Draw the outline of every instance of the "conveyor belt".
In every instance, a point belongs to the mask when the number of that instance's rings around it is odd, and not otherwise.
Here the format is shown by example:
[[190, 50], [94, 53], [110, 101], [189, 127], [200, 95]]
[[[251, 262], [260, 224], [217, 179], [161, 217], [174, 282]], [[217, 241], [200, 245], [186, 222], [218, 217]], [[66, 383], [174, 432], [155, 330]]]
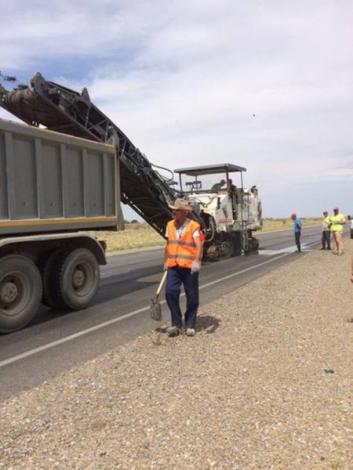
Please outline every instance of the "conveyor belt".
[[171, 217], [171, 212], [168, 206], [176, 197], [175, 191], [169, 186], [167, 180], [160, 175], [152, 166], [150, 162], [119, 128], [99, 109], [91, 102], [87, 89], [83, 89], [82, 94], [50, 81], [46, 81], [38, 72], [32, 79], [29, 87], [22, 86], [8, 92], [0, 85], [0, 105], [5, 109], [30, 125], [35, 126], [42, 125], [52, 130], [101, 142], [117, 142], [118, 154], [120, 162], [121, 178], [121, 198], [123, 202], [131, 206], [140, 216], [164, 237], [166, 223]]

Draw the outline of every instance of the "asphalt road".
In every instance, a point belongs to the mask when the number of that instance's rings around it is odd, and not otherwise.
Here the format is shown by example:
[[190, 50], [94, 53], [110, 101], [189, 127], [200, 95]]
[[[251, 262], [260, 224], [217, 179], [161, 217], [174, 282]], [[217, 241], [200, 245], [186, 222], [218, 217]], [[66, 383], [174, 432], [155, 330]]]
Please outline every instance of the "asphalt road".
[[[161, 277], [162, 249], [110, 256], [108, 265], [103, 267], [100, 289], [93, 305], [85, 310], [67, 314], [43, 308], [37, 317], [35, 322], [23, 330], [10, 334], [0, 336], [0, 398], [7, 397], [33, 387], [53, 376], [107, 351], [155, 328], [159, 324], [150, 319], [149, 305]], [[206, 304], [226, 293], [232, 291], [279, 266], [305, 255], [306, 251], [319, 247], [320, 227], [304, 229], [302, 237], [303, 254], [296, 253], [292, 231], [259, 234], [261, 250], [256, 254], [205, 264], [200, 275], [201, 303]], [[163, 322], [170, 319], [163, 299]]]

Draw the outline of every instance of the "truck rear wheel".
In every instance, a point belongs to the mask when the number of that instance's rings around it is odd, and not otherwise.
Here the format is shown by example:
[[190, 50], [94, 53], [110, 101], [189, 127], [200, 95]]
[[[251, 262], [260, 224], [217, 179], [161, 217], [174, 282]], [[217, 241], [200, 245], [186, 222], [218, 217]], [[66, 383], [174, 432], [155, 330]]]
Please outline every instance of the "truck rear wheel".
[[99, 283], [99, 267], [98, 262], [94, 254], [88, 250], [83, 248], [66, 252], [60, 255], [53, 264], [52, 267], [50, 296], [51, 300], [57, 307], [72, 310], [79, 310], [85, 308], [91, 301], [96, 293]]
[[30, 322], [37, 312], [41, 302], [42, 292], [42, 283], [40, 274], [36, 265], [28, 258], [18, 255], [9, 255], [0, 260], [0, 333], [7, 333], [22, 328]]
[[40, 263], [40, 270], [42, 277], [43, 284], [43, 288], [42, 303], [47, 306], [53, 308], [57, 308], [54, 292], [54, 278], [56, 274], [57, 265], [59, 258], [63, 255], [64, 251], [59, 249], [51, 253], [50, 253], [48, 257]]

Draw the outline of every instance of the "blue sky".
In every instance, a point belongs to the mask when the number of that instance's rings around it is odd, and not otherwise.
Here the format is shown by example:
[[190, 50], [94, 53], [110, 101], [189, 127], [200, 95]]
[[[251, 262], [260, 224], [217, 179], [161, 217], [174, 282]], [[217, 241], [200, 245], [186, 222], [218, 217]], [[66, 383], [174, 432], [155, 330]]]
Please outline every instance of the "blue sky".
[[[92, 98], [154, 163], [172, 168], [225, 161], [248, 167], [245, 183], [259, 186], [266, 216], [286, 216], [294, 211], [303, 216], [320, 215], [323, 209], [331, 210], [336, 204], [346, 213], [353, 213], [353, 105], [352, 82], [353, 3], [347, 0], [294, 1], [280, 0], [191, 0], [165, 1], [87, 0], [69, 1], [13, 0], [2, 7], [1, 50], [0, 71], [17, 75], [23, 83], [39, 70], [46, 78], [77, 89], [87, 86]], [[0, 111], [0, 117], [8, 117], [5, 112]]]

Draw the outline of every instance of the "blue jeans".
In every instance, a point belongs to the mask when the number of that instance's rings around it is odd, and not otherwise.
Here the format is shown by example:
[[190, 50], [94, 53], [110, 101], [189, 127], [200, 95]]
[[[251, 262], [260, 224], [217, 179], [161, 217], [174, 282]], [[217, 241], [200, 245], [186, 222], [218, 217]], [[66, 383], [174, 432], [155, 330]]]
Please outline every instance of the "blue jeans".
[[171, 313], [171, 320], [172, 326], [182, 327], [182, 316], [179, 302], [181, 286], [183, 284], [186, 296], [186, 301], [185, 324], [186, 328], [195, 328], [196, 319], [199, 302], [199, 278], [198, 273], [191, 273], [191, 269], [186, 268], [176, 267], [172, 268], [168, 268], [166, 287], [166, 300]]
[[295, 242], [297, 246], [298, 251], [301, 252], [301, 244], [300, 240], [301, 236], [301, 232], [299, 231], [300, 232], [295, 232]]

